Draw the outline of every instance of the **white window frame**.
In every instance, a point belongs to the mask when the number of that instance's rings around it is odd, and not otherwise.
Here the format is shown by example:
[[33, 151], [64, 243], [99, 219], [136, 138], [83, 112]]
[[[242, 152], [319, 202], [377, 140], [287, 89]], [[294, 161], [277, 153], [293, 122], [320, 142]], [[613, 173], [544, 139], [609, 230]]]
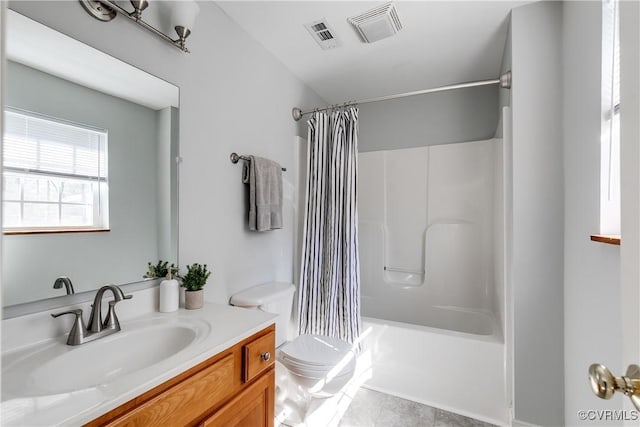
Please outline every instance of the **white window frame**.
[[604, 0], [602, 8], [602, 84], [601, 159], [600, 212], [600, 235], [619, 236], [621, 228], [620, 167], [620, 75], [619, 14], [619, 7], [618, 0]]
[[[32, 168], [27, 168], [7, 166], [3, 159], [3, 181], [6, 185], [7, 179], [11, 177], [26, 178], [38, 177], [43, 178], [48, 178], [62, 185], [66, 182], [78, 181], [90, 184], [92, 189], [92, 198], [91, 205], [93, 214], [91, 224], [63, 225], [6, 226], [3, 224], [3, 234], [9, 234], [61, 232], [96, 231], [109, 231], [108, 160], [108, 130], [68, 121], [32, 112], [6, 106], [5, 113], [13, 114], [25, 117], [29, 120], [39, 120], [83, 130], [99, 134], [99, 150], [104, 157], [103, 166], [98, 168], [98, 173], [91, 175], [41, 170], [36, 167]], [[62, 220], [62, 211], [64, 206], [88, 206], [84, 203], [63, 201], [63, 191], [58, 190], [58, 201], [44, 201], [26, 200], [24, 194], [24, 184], [20, 183], [20, 198], [10, 199], [5, 199], [5, 191], [2, 196], [3, 210], [5, 202], [20, 204], [20, 217], [22, 221], [24, 214], [24, 205], [31, 203], [58, 205], [58, 216], [60, 223]], [[40, 152], [38, 147], [38, 157]]]

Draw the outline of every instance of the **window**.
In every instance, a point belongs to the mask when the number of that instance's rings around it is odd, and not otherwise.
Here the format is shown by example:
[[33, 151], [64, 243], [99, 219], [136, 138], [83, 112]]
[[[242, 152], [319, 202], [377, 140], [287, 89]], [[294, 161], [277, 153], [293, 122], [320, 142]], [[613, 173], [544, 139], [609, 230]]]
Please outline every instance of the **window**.
[[108, 228], [107, 131], [14, 109], [7, 109], [5, 113], [5, 124], [3, 144], [3, 229], [4, 233], [19, 232], [35, 232], [91, 230], [103, 230]]
[[620, 235], [620, 88], [620, 69], [619, 22], [618, 2], [614, 0], [604, 0], [603, 5], [602, 50], [602, 108], [603, 114], [601, 140], [601, 190], [600, 233], [606, 235]]

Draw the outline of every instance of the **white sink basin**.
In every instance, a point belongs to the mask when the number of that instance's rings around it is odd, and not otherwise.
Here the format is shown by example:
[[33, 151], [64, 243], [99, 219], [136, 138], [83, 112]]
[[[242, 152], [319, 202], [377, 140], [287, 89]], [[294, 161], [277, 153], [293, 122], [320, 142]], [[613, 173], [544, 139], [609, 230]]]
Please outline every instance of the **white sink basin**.
[[208, 334], [210, 330], [208, 323], [201, 321], [182, 321], [177, 318], [157, 318], [122, 324], [122, 331], [98, 340], [77, 346], [66, 346], [66, 337], [50, 340], [4, 355], [2, 363], [3, 400], [14, 398], [59, 395], [106, 386], [128, 375], [134, 375], [138, 372], [168, 360]]

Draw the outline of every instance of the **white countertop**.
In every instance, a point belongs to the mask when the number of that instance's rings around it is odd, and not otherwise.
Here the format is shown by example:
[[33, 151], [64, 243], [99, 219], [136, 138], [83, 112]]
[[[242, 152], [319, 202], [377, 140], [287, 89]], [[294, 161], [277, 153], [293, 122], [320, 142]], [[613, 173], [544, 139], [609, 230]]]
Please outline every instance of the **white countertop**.
[[[122, 331], [126, 331], [129, 323], [132, 328], [137, 324], [158, 321], [180, 324], [187, 322], [206, 323], [210, 329], [201, 337], [179, 352], [160, 362], [123, 376], [107, 384], [59, 394], [51, 395], [20, 397], [3, 392], [1, 408], [2, 426], [80, 425], [90, 421], [177, 375], [274, 323], [275, 315], [256, 310], [251, 310], [218, 304], [206, 304], [202, 309], [194, 310], [181, 309], [172, 313], [149, 313], [121, 321]], [[60, 336], [3, 352], [3, 390], [13, 385], [4, 381], [29, 381], [29, 378], [13, 378], [5, 373], [11, 369], [11, 361], [19, 354], [28, 354], [31, 347], [65, 342], [66, 337]], [[94, 344], [92, 342], [76, 347], [71, 347], [69, 351]], [[86, 363], [100, 363], [100, 360], [87, 360]], [[69, 370], [71, 376], [74, 371], [72, 365]]]

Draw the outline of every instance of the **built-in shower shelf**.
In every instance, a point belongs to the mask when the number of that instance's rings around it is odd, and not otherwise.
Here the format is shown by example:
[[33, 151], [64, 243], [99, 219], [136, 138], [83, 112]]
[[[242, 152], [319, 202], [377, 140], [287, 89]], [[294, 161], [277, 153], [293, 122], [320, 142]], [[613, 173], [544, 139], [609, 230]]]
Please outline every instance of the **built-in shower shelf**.
[[620, 245], [621, 243], [621, 236], [619, 235], [601, 235], [595, 234], [590, 236], [591, 240], [597, 242], [609, 244], [614, 245]]
[[385, 271], [396, 272], [412, 274], [416, 274], [423, 275], [425, 274], [425, 270], [414, 270], [399, 268], [385, 266], [384, 269]]
[[415, 270], [385, 266], [384, 269], [384, 281], [394, 285], [415, 287], [423, 285], [425, 280], [425, 270]]

